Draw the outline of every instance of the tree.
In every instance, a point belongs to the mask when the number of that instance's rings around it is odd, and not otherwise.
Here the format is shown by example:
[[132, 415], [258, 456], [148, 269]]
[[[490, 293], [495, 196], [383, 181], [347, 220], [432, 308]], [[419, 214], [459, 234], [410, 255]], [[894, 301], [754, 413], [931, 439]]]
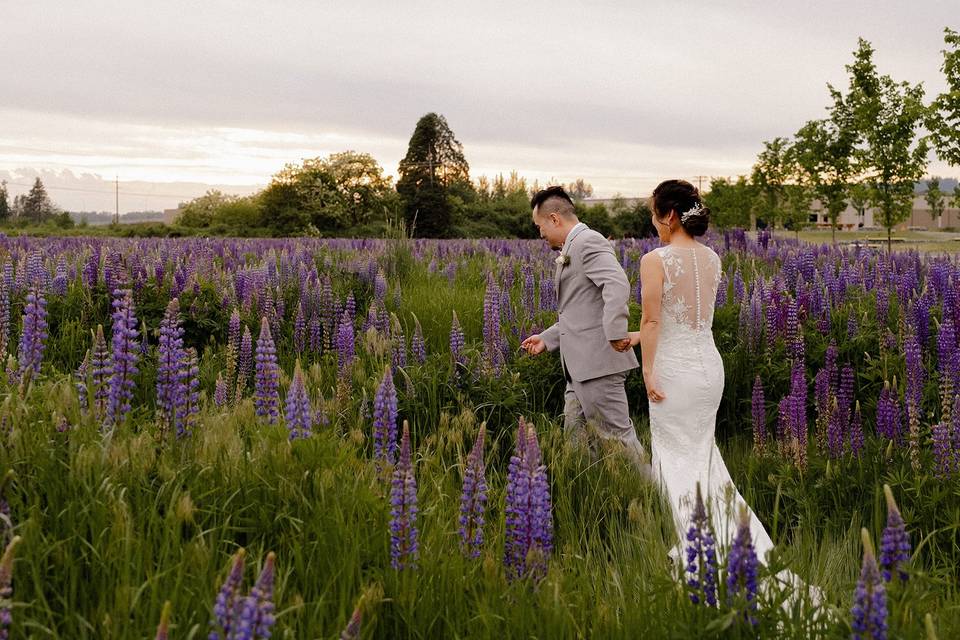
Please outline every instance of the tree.
[[849, 180], [853, 170], [850, 159], [856, 140], [856, 131], [853, 125], [852, 115], [841, 94], [830, 86], [834, 102], [829, 119], [808, 121], [796, 134], [793, 155], [798, 172], [798, 182], [809, 189], [813, 196], [818, 199], [830, 222], [833, 243], [836, 243], [836, 229], [839, 216], [846, 209]]
[[862, 226], [865, 222], [865, 214], [870, 202], [870, 192], [869, 187], [861, 182], [853, 183], [849, 188], [850, 202], [851, 207], [857, 212], [859, 224]]
[[960, 34], [946, 27], [944, 41], [950, 48], [942, 50], [944, 60], [940, 70], [945, 74], [948, 90], [937, 97], [931, 105], [929, 119], [927, 125], [939, 158], [945, 162], [954, 166], [960, 166]]
[[347, 151], [333, 154], [318, 163], [333, 180], [340, 199], [339, 203], [344, 209], [351, 227], [366, 223], [377, 213], [385, 200], [389, 199], [392, 192], [391, 177], [383, 175], [383, 169], [370, 154]]
[[38, 223], [55, 214], [55, 209], [50, 199], [40, 178], [36, 176], [34, 184], [22, 202], [22, 215], [26, 218]]
[[937, 221], [938, 228], [942, 228], [942, 215], [945, 208], [945, 201], [944, 194], [940, 188], [940, 178], [935, 176], [929, 179], [927, 183], [927, 190], [925, 196], [925, 200], [930, 208], [933, 219]]
[[182, 226], [194, 228], [207, 228], [211, 226], [220, 208], [236, 200], [235, 196], [224, 194], [218, 190], [208, 190], [205, 194], [185, 203], [180, 203], [180, 212], [175, 222]]
[[8, 199], [7, 183], [5, 180], [0, 182], [0, 221], [4, 221], [8, 220], [11, 214], [10, 205]]
[[755, 212], [758, 202], [758, 189], [747, 180], [746, 176], [740, 175], [735, 183], [725, 178], [713, 178], [704, 199], [711, 212], [711, 223], [722, 229], [738, 227], [747, 228], [755, 224]]
[[587, 182], [582, 178], [578, 178], [573, 182], [569, 183], [566, 187], [567, 192], [575, 202], [579, 202], [585, 199], [593, 196], [594, 190], [591, 184]]
[[[790, 157], [790, 141], [780, 136], [771, 141], [764, 142], [764, 150], [759, 154], [752, 173], [751, 181], [757, 188], [759, 195], [758, 209], [764, 220], [774, 228], [776, 221], [783, 219], [786, 194], [785, 186], [791, 174]], [[751, 212], [750, 229], [756, 228], [756, 220]]]
[[928, 142], [918, 134], [927, 110], [922, 103], [923, 91], [922, 85], [912, 86], [905, 82], [896, 83], [887, 75], [879, 76], [872, 59], [874, 51], [870, 43], [860, 38], [853, 64], [846, 67], [850, 77], [849, 93], [845, 100], [850, 109], [858, 136], [858, 143], [854, 151], [855, 173], [861, 175], [869, 188], [871, 205], [879, 212], [881, 222], [887, 230], [888, 252], [892, 250], [892, 228], [907, 218], [912, 210], [915, 183], [922, 177], [927, 164]]
[[447, 197], [455, 185], [470, 189], [469, 166], [464, 156], [462, 146], [456, 139], [445, 118], [435, 113], [428, 113], [419, 120], [411, 137], [406, 155], [400, 162], [397, 192], [405, 199], [407, 226], [416, 235], [422, 237], [444, 237], [450, 233], [452, 209]]

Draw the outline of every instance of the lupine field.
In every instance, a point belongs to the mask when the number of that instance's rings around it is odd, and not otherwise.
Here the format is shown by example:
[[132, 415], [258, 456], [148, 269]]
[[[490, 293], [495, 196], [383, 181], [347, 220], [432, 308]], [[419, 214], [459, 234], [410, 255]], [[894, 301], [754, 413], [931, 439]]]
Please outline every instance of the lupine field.
[[[0, 638], [693, 638], [697, 637], [960, 638], [960, 364], [960, 261], [955, 257], [841, 248], [732, 232], [707, 237], [725, 264], [713, 330], [727, 370], [717, 436], [732, 476], [779, 546], [769, 566], [758, 565], [747, 529], [715, 532], [700, 507], [686, 541], [685, 565], [671, 565], [667, 551], [675, 543], [670, 511], [617, 450], [583, 451], [564, 445], [562, 433], [563, 377], [555, 354], [531, 358], [518, 349], [519, 340], [554, 320], [553, 254], [540, 241], [276, 240], [148, 240], [0, 238], [0, 475], [0, 529], [6, 550], [0, 562]], [[639, 327], [639, 260], [657, 241], [625, 240], [616, 249], [635, 289], [631, 329]], [[648, 441], [645, 395], [638, 370], [627, 379], [640, 439]], [[819, 601], [771, 577], [786, 567], [819, 589]]]

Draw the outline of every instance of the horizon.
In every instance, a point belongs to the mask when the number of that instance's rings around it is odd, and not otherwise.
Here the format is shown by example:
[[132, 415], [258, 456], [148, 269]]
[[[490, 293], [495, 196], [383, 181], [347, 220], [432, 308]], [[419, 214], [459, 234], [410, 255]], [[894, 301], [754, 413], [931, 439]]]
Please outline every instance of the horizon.
[[[593, 185], [596, 197], [642, 197], [661, 179], [677, 177], [696, 182], [748, 174], [765, 139], [792, 135], [805, 121], [826, 115], [829, 83], [846, 88], [846, 70], [861, 35], [873, 44], [879, 73], [926, 87], [926, 101], [946, 87], [940, 70], [943, 28], [949, 25], [951, 3], [929, 0], [920, 5], [877, 8], [869, 2], [755, 5], [747, 2], [633, 5], [607, 1], [591, 7], [533, 3], [520, 8], [495, 3], [482, 13], [465, 3], [397, 8], [340, 3], [287, 5], [255, 22], [248, 19], [260, 9], [255, 2], [212, 2], [202, 7], [180, 3], [115, 12], [116, 2], [88, 2], [65, 6], [49, 1], [14, 7], [0, 52], [24, 62], [5, 88], [8, 99], [0, 110], [0, 180], [7, 176], [11, 197], [29, 189], [22, 177], [38, 171], [55, 202], [69, 210], [115, 210], [114, 180], [120, 178], [120, 211], [165, 210], [212, 189], [244, 195], [264, 186], [283, 165], [347, 150], [370, 153], [393, 179], [418, 117], [432, 110], [445, 116], [464, 149], [472, 178], [516, 172], [529, 181], [568, 183], [580, 177]], [[928, 175], [956, 176], [960, 171], [931, 156]]]

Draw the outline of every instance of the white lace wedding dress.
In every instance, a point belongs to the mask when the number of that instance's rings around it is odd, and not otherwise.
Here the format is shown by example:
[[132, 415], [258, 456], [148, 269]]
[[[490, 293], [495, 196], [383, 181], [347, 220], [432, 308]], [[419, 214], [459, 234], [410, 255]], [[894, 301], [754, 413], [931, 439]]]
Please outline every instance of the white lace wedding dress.
[[[649, 404], [653, 472], [672, 509], [679, 541], [671, 551], [672, 557], [683, 563], [683, 549], [693, 510], [698, 481], [706, 505], [710, 513], [719, 552], [730, 545], [736, 530], [740, 508], [745, 502], [735, 488], [715, 441], [715, 422], [724, 384], [723, 362], [713, 339], [712, 326], [716, 296], [721, 274], [721, 264], [718, 255], [704, 244], [693, 248], [661, 247], [654, 250], [663, 261], [664, 273], [660, 326], [653, 371], [665, 396], [662, 401]], [[748, 507], [751, 532], [758, 558], [763, 561], [774, 545], [762, 524]]]

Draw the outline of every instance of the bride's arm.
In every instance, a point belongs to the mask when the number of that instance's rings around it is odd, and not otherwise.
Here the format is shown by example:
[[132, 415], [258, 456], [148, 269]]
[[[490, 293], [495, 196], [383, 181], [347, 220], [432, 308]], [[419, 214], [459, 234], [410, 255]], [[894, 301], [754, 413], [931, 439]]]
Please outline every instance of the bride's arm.
[[655, 379], [653, 368], [659, 334], [661, 310], [661, 302], [664, 274], [662, 261], [656, 253], [651, 251], [643, 256], [640, 263], [642, 319], [636, 340], [641, 346], [641, 358], [644, 380], [648, 393], [655, 392], [661, 400], [663, 396]]

